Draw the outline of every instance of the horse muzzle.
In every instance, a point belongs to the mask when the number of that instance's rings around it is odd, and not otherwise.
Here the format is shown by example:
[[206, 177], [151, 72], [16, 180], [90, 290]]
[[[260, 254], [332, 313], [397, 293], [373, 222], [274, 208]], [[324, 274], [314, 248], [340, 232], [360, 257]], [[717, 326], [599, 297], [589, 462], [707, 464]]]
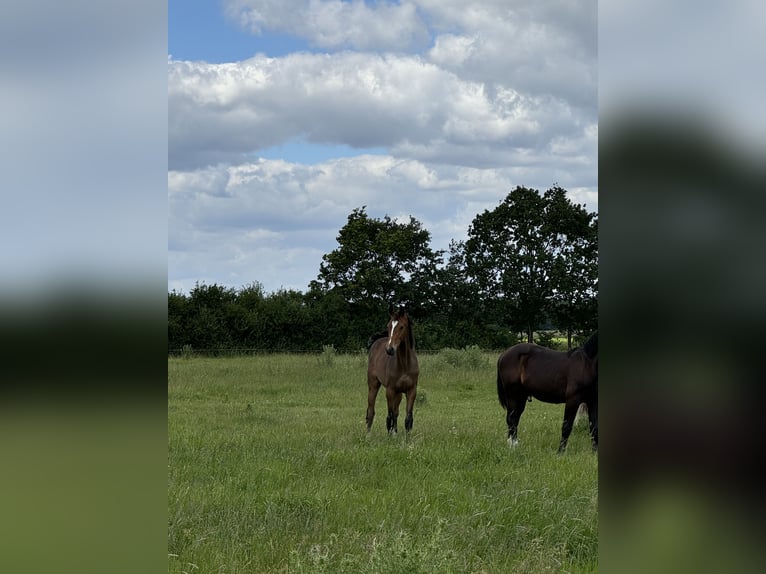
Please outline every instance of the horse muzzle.
[[392, 346], [387, 346], [386, 348], [386, 352], [389, 356], [393, 356], [395, 352], [395, 348]]

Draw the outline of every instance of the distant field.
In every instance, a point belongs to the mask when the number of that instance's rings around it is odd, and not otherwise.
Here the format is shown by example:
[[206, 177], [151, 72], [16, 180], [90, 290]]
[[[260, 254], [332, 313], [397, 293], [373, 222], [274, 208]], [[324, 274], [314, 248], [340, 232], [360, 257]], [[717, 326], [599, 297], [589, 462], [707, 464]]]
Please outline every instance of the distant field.
[[405, 437], [403, 413], [399, 418], [400, 435], [389, 438], [385, 432], [386, 406], [384, 392], [379, 393], [372, 435], [365, 435], [366, 357], [362, 355], [267, 355], [227, 358], [174, 358], [168, 360], [168, 434], [169, 572], [239, 572], [418, 573], [593, 572], [597, 571], [598, 489], [598, 457], [591, 452], [586, 420], [575, 426], [566, 455], [556, 455], [564, 406], [531, 402], [520, 421], [519, 447], [512, 451], [505, 442], [504, 412], [496, 397], [495, 355], [468, 350], [421, 355], [420, 398], [415, 408], [413, 433]]

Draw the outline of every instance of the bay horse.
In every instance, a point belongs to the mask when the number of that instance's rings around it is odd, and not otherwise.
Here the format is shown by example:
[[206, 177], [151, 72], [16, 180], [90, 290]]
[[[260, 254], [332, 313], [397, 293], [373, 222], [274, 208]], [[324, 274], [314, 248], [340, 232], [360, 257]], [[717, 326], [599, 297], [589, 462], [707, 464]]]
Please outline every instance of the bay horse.
[[590, 432], [593, 449], [597, 451], [598, 441], [598, 368], [598, 335], [597, 330], [582, 346], [568, 351], [557, 351], [533, 344], [525, 343], [514, 345], [500, 355], [497, 365], [497, 390], [500, 403], [507, 412], [508, 440], [510, 446], [516, 446], [518, 442], [517, 436], [518, 424], [527, 402], [534, 398], [547, 403], [565, 404], [559, 452], [565, 451], [577, 411], [581, 403], [585, 403], [588, 411]]
[[413, 408], [416, 396], [419, 370], [411, 321], [404, 307], [395, 308], [389, 305], [389, 319], [385, 332], [371, 337], [368, 343], [368, 367], [367, 371], [368, 393], [368, 404], [366, 418], [367, 430], [369, 434], [375, 415], [375, 402], [381, 385], [385, 386], [388, 409], [388, 415], [386, 421], [386, 428], [390, 434], [396, 434], [399, 408], [403, 394], [407, 397], [405, 428], [408, 433], [413, 427]]

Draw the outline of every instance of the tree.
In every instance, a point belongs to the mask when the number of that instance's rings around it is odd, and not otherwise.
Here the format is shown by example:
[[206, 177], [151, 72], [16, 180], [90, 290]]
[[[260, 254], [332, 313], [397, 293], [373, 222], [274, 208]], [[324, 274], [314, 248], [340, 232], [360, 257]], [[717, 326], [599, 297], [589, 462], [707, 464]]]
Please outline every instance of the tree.
[[504, 321], [511, 330], [526, 332], [528, 342], [532, 342], [534, 330], [557, 311], [556, 318], [568, 320], [568, 330], [581, 318], [583, 305], [588, 296], [578, 299], [573, 295], [579, 288], [594, 294], [597, 286], [589, 283], [595, 269], [583, 269], [595, 262], [595, 237], [589, 225], [594, 216], [586, 212], [583, 206], [573, 205], [562, 188], [555, 186], [542, 195], [537, 190], [518, 186], [493, 210], [486, 210], [475, 217], [468, 231], [468, 239], [461, 245], [467, 279], [475, 284], [477, 294], [484, 303], [484, 313]]
[[486, 316], [483, 303], [475, 283], [466, 273], [464, 243], [454, 241], [450, 242], [447, 263], [437, 270], [434, 285], [436, 290], [435, 301], [423, 326], [419, 327], [419, 332], [426, 331], [432, 342], [430, 348], [445, 347], [460, 348], [472, 345], [480, 345], [486, 348], [496, 348], [501, 346], [493, 337], [498, 331], [482, 320]]
[[232, 325], [237, 318], [232, 312], [232, 307], [236, 304], [236, 289], [215, 284], [209, 285], [196, 283], [194, 288], [190, 291], [187, 308], [189, 314], [186, 344], [191, 344], [194, 349], [222, 349], [231, 347], [233, 330]]
[[542, 232], [544, 224], [544, 201], [536, 190], [518, 186], [492, 211], [486, 210], [475, 217], [469, 228], [464, 250], [466, 274], [475, 284], [480, 298], [485, 302], [485, 313], [489, 316], [495, 316], [507, 322], [510, 329], [527, 332], [528, 340], [532, 342], [532, 332], [544, 317], [544, 302], [550, 292], [548, 255]]
[[554, 256], [552, 270], [552, 294], [550, 299], [549, 312], [551, 318], [558, 328], [566, 331], [568, 348], [572, 348], [572, 336], [577, 330], [585, 337], [597, 328], [598, 260], [598, 219], [596, 214], [587, 212], [583, 207], [572, 205], [561, 188], [556, 187], [549, 191], [550, 197], [549, 217], [555, 225], [551, 232], [556, 234], [553, 244]]
[[174, 290], [168, 293], [168, 349], [180, 349], [183, 345], [188, 343], [186, 339], [188, 331], [188, 300], [184, 294]]
[[265, 300], [260, 318], [262, 334], [261, 347], [273, 350], [303, 350], [319, 348], [313, 339], [315, 326], [312, 320], [311, 312], [306, 303], [304, 294], [298, 291], [289, 289], [281, 289], [269, 295]]
[[346, 303], [347, 319], [355, 322], [360, 333], [360, 342], [365, 340], [371, 329], [378, 329], [381, 317], [381, 309], [387, 309], [390, 303], [409, 305], [416, 318], [419, 311], [434, 303], [436, 269], [441, 261], [441, 252], [435, 252], [430, 247], [430, 233], [411, 215], [408, 222], [399, 222], [386, 215], [383, 219], [369, 218], [364, 206], [352, 211], [337, 238], [339, 247], [324, 256], [317, 279], [309, 285], [315, 297], [332, 295], [332, 300], [342, 299]]

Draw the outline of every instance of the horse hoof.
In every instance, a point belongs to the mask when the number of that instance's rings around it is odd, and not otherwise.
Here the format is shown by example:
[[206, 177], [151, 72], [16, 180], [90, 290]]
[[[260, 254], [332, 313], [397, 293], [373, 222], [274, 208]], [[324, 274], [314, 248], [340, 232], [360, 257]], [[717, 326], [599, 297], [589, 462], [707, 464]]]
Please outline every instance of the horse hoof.
[[518, 439], [514, 439], [509, 437], [507, 441], [510, 448], [514, 448], [518, 446], [519, 442]]

